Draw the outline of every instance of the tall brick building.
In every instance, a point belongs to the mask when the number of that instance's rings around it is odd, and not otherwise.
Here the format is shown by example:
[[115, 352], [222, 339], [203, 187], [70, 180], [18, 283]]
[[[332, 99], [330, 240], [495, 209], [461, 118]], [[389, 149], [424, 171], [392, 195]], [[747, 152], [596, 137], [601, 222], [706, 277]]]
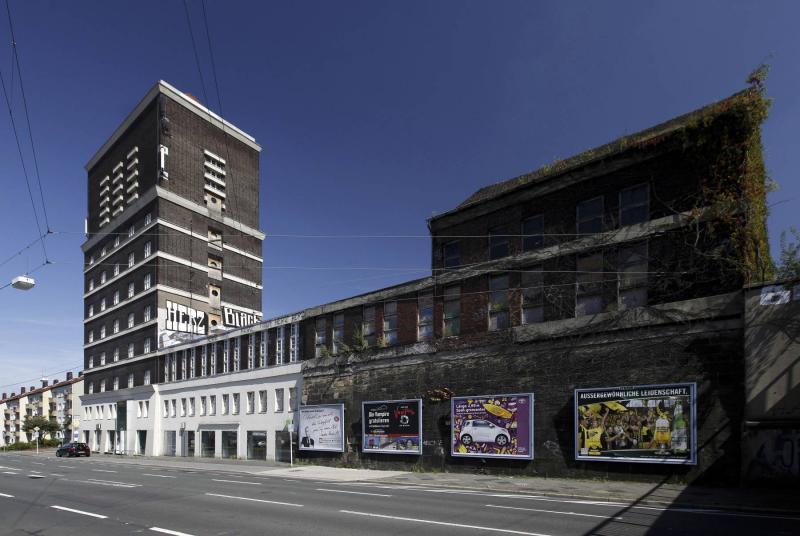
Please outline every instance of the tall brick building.
[[253, 323], [262, 317], [262, 233], [259, 228], [259, 145], [248, 134], [214, 114], [195, 99], [162, 81], [156, 84], [113, 133], [87, 164], [88, 184], [84, 281], [84, 356], [86, 393], [158, 383], [163, 380], [157, 357], [158, 350], [196, 338]]

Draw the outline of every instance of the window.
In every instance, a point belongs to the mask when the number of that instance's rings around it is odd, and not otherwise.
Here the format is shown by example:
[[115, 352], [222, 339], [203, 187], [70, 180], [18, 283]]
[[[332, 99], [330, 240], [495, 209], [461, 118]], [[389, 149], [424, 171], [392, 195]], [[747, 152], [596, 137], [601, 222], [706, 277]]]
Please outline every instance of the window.
[[442, 245], [443, 268], [455, 268], [459, 267], [461, 263], [460, 256], [460, 243], [457, 241], [452, 241]]
[[510, 243], [508, 230], [504, 227], [496, 227], [488, 230], [489, 238], [489, 259], [498, 259], [508, 256], [510, 252], [509, 247]]
[[604, 307], [602, 295], [603, 267], [603, 256], [602, 251], [594, 254], [579, 256], [576, 265], [576, 316], [595, 314], [602, 312]]
[[268, 390], [259, 390], [259, 413], [266, 413], [268, 409]]
[[170, 363], [170, 379], [173, 381], [177, 380], [177, 362], [176, 355], [172, 353]]
[[293, 363], [299, 360], [299, 323], [293, 323], [290, 327], [290, 362]]
[[177, 403], [176, 399], [172, 399], [170, 402], [170, 416], [172, 417], [176, 417], [177, 411]]
[[227, 415], [229, 410], [229, 395], [227, 394], [223, 394], [221, 403], [220, 412], [221, 415]]
[[294, 411], [297, 409], [296, 402], [297, 404], [296, 395], [296, 388], [291, 386], [288, 390], [289, 400], [289, 406], [288, 410], [290, 411]]
[[507, 274], [491, 276], [489, 279], [489, 330], [492, 331], [509, 328], [508, 299], [508, 295], [509, 279]]
[[93, 305], [90, 304], [88, 310], [88, 316], [91, 317], [94, 315], [94, 309]]
[[276, 341], [276, 364], [283, 364], [284, 354], [284, 344], [285, 326], [278, 326], [276, 332], [277, 332]]
[[129, 343], [127, 353], [127, 357], [130, 358], [134, 357], [134, 343]]
[[603, 197], [601, 196], [582, 202], [577, 205], [577, 233], [581, 234], [598, 233], [603, 231]]
[[275, 412], [284, 412], [284, 388], [279, 388], [275, 390]]
[[135, 316], [134, 313], [129, 313], [128, 317], [127, 318], [127, 327], [130, 328], [134, 327], [135, 320]]
[[182, 398], [181, 400], [180, 407], [180, 415], [181, 417], [185, 417], [187, 412], [187, 403], [186, 398]]
[[106, 337], [106, 326], [104, 325], [102, 325], [100, 329], [100, 338], [103, 339]]
[[368, 346], [374, 346], [376, 343], [376, 324], [375, 315], [376, 311], [374, 306], [364, 306], [362, 312], [362, 335]]
[[105, 257], [107, 253], [107, 250], [105, 246], [101, 249], [101, 257]]
[[139, 401], [137, 405], [137, 418], [141, 418], [142, 417], [143, 409], [143, 402], [141, 401]]
[[[93, 394], [94, 390], [94, 382], [89, 382], [88, 388], [88, 392], [89, 394]], [[90, 413], [91, 415], [91, 411], [90, 409]]]
[[461, 294], [460, 286], [449, 286], [444, 289], [444, 322], [443, 337], [457, 336], [460, 332]]
[[113, 300], [112, 298], [113, 304], [113, 305], [117, 305], [119, 302], [120, 297], [119, 292], [120, 291], [115, 291], [113, 295]]
[[327, 350], [327, 322], [325, 317], [317, 317], [315, 321], [315, 357], [321, 357]]
[[113, 275], [116, 276], [119, 274], [120, 270], [120, 265], [117, 263], [115, 263], [113, 267]]
[[216, 374], [217, 369], [217, 365], [216, 352], [217, 344], [212, 342], [211, 347], [211, 364], [210, 373], [212, 376]]
[[418, 296], [418, 306], [417, 310], [418, 314], [418, 341], [432, 340], [434, 336], [433, 321], [433, 306], [434, 302], [433, 297], [433, 292], [422, 292]]
[[201, 396], [200, 399], [200, 414], [201, 416], [205, 416], [207, 412], [207, 400], [206, 396]]
[[144, 220], [144, 224], [145, 226], [150, 224], [152, 220], [152, 217], [150, 213], [148, 213], [147, 215], [146, 213]]
[[187, 376], [187, 360], [186, 351], [182, 351], [184, 352], [181, 352], [181, 378], [186, 380]]
[[192, 397], [188, 399], [188, 416], [192, 417], [193, 416], [195, 415], [195, 399], [196, 398]]
[[196, 360], [196, 348], [194, 347], [190, 349], [189, 368], [189, 378], [195, 378]]
[[384, 345], [393, 345], [397, 343], [397, 330], [398, 326], [397, 305], [396, 301], [384, 302], [384, 312], [382, 336]]
[[114, 241], [114, 247], [118, 247], [120, 243], [120, 239], [119, 235], [116, 235]]
[[100, 366], [102, 366], [106, 364], [106, 354], [105, 352], [101, 352], [100, 355]]
[[206, 376], [207, 364], [207, 347], [208, 346], [204, 345], [201, 350], [201, 377], [205, 377]]
[[232, 409], [231, 413], [234, 415], [238, 415], [240, 410], [240, 394], [235, 392], [232, 396]]
[[134, 282], [130, 282], [128, 286], [128, 298], [132, 298], [134, 296], [135, 290], [135, 286]]
[[143, 319], [144, 322], [147, 322], [151, 320], [151, 312], [152, 310], [150, 305], [149, 305], [144, 308]]
[[150, 273], [144, 275], [144, 290], [147, 290], [151, 288], [152, 278], [152, 277]]
[[131, 225], [128, 231], [128, 236], [129, 238], [134, 236], [135, 232], [135, 226], [133, 225]]
[[119, 332], [119, 319], [115, 319], [113, 322], [113, 333], [115, 333], [115, 334]]
[[94, 356], [89, 356], [88, 364], [88, 368], [93, 368], [94, 366]]
[[523, 236], [522, 243], [522, 247], [523, 251], [531, 251], [543, 247], [544, 243], [543, 236], [543, 215], [532, 216], [522, 221], [522, 232]]
[[163, 413], [163, 417], [168, 417], [169, 415], [169, 402], [168, 400], [164, 400]]
[[105, 311], [106, 309], [106, 299], [104, 298], [102, 298], [100, 304], [100, 309], [101, 311]]
[[[143, 416], [144, 418], [148, 418], [149, 414], [149, 401], [144, 401], [144, 409]], [[148, 380], [146, 384], [149, 384], [149, 374], [146, 373], [146, 377]]]
[[645, 242], [620, 248], [618, 252], [618, 305], [620, 309], [640, 307], [647, 304], [647, 292], [648, 280], [647, 276], [648, 266], [648, 244]]
[[100, 382], [100, 392], [105, 392], [106, 390], [106, 379], [102, 379]]
[[90, 255], [89, 261], [89, 265], [93, 265], [95, 261], [93, 254], [91, 257]]
[[128, 376], [127, 387], [130, 388], [134, 387], [134, 373], [129, 373]]
[[95, 290], [94, 289], [95, 285], [94, 280], [92, 277], [89, 281], [89, 291]]
[[649, 220], [649, 188], [648, 184], [642, 184], [629, 188], [625, 189], [620, 192], [620, 211], [619, 215], [620, 225], [624, 226], [647, 221]]
[[246, 411], [248, 415], [254, 413], [255, 405], [255, 392], [247, 392], [246, 397]]
[[144, 248], [144, 257], [146, 258], [150, 256], [151, 254], [152, 247], [151, 246], [151, 242], [149, 241], [145, 243]]
[[543, 294], [543, 275], [541, 266], [535, 267], [531, 267], [521, 273], [522, 315], [522, 324], [528, 324], [544, 321]]
[[233, 355], [233, 367], [235, 372], [240, 370], [241, 344], [241, 337], [236, 337], [233, 342], [234, 342]]
[[119, 347], [115, 347], [113, 353], [113, 361], [115, 362], [119, 361]]
[[119, 378], [118, 376], [114, 376], [113, 379], [113, 390], [118, 390], [119, 388]]
[[100, 283], [103, 284], [107, 281], [106, 271], [102, 271], [101, 274], [100, 279]]
[[223, 343], [223, 373], [229, 373], [229, 354], [230, 340], [226, 338]]
[[151, 375], [150, 370], [145, 370], [144, 375], [144, 379], [143, 384], [146, 385], [150, 385], [151, 381]]
[[255, 333], [253, 333], [248, 336], [247, 353], [247, 369], [254, 369], [255, 349]]
[[135, 262], [135, 253], [133, 252], [131, 252], [128, 257], [128, 267], [130, 268], [134, 266]]
[[265, 330], [260, 333], [259, 356], [259, 367], [266, 367], [267, 354], [268, 336], [268, 332], [269, 331]]

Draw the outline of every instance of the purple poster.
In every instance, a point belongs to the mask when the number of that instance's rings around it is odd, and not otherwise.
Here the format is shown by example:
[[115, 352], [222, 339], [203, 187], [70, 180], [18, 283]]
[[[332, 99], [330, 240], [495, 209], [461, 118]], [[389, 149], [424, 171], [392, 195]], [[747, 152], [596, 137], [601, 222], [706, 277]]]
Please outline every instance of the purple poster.
[[453, 456], [533, 459], [533, 393], [526, 394], [505, 394], [463, 397], [455, 397], [451, 399], [451, 452]]

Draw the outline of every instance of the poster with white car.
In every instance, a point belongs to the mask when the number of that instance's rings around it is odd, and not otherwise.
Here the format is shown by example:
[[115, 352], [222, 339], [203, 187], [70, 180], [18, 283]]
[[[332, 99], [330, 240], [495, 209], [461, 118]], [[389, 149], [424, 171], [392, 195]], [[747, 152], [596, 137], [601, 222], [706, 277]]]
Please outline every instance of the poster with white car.
[[533, 407], [534, 397], [532, 393], [455, 397], [451, 398], [451, 452], [452, 456], [491, 458], [533, 459]]
[[422, 399], [412, 399], [410, 400], [368, 401], [362, 403], [362, 451], [389, 454], [422, 454]]
[[299, 411], [299, 426], [297, 432], [299, 436], [299, 451], [319, 451], [344, 452], [344, 404], [326, 404], [320, 405], [300, 406]]

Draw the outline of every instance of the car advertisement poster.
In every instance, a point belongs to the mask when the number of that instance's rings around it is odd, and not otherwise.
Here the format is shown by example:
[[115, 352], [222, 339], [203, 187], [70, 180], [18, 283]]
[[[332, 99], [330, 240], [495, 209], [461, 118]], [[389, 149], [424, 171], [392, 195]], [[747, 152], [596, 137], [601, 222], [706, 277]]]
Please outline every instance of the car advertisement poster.
[[676, 464], [696, 464], [696, 385], [692, 383], [612, 387], [575, 390], [575, 420], [576, 432], [575, 447], [577, 460]]
[[422, 402], [419, 398], [412, 400], [374, 401], [362, 402], [362, 452], [368, 452], [394, 454], [409, 454], [420, 455], [422, 442], [421, 416], [422, 412]]
[[534, 397], [532, 393], [526, 394], [502, 394], [482, 396], [455, 397], [451, 399], [451, 454], [455, 456], [493, 458], [533, 459], [533, 407]]
[[323, 405], [299, 406], [299, 425], [298, 429], [299, 439], [299, 451], [321, 451], [344, 452], [344, 404], [328, 404]]

